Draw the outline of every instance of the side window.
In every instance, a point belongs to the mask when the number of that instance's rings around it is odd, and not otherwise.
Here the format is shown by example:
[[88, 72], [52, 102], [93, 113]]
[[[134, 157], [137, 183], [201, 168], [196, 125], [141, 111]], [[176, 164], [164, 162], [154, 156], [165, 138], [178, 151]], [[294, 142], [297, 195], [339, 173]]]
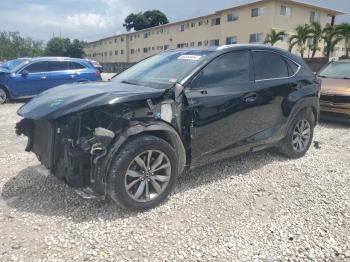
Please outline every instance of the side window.
[[250, 60], [250, 55], [248, 51], [239, 51], [225, 54], [217, 58], [205, 67], [194, 80], [192, 83], [192, 88], [202, 88], [225, 87], [231, 87], [237, 84], [244, 82], [249, 82]]
[[299, 66], [294, 62], [287, 58], [285, 58], [285, 60], [287, 64], [288, 72], [289, 76], [293, 76], [298, 70]]
[[48, 63], [49, 67], [49, 71], [62, 71], [69, 70], [69, 62], [67, 61], [49, 61]]
[[283, 57], [275, 53], [262, 51], [255, 51], [254, 50], [253, 55], [255, 74], [255, 79], [258, 80], [278, 78], [288, 77], [289, 75], [287, 63]]
[[40, 62], [36, 62], [29, 65], [22, 70], [23, 71], [27, 71], [28, 73], [32, 73], [47, 72], [48, 70], [48, 63], [44, 61]]
[[84, 66], [79, 63], [74, 62], [70, 62], [70, 69], [78, 70], [79, 69], [85, 69], [85, 66]]

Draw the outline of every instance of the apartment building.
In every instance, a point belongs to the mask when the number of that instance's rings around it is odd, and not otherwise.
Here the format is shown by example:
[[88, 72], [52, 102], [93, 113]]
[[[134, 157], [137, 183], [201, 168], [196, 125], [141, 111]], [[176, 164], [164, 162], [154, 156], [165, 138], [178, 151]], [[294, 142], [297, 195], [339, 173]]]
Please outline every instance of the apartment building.
[[[289, 36], [294, 34], [294, 30], [297, 25], [309, 23], [317, 21], [323, 26], [334, 23], [336, 15], [345, 14], [340, 11], [291, 0], [261, 0], [218, 11], [212, 14], [181, 21], [134, 32], [113, 36], [89, 43], [85, 50], [88, 58], [103, 63], [135, 63], [145, 58], [168, 49], [188, 47], [193, 47], [216, 46], [228, 44], [263, 43], [267, 34], [273, 29], [286, 32], [284, 39], [276, 44], [277, 47], [288, 49], [288, 44]], [[341, 55], [344, 48], [340, 45], [336, 55]], [[322, 52], [318, 52], [315, 56], [321, 56]], [[292, 52], [298, 53], [297, 49]]]

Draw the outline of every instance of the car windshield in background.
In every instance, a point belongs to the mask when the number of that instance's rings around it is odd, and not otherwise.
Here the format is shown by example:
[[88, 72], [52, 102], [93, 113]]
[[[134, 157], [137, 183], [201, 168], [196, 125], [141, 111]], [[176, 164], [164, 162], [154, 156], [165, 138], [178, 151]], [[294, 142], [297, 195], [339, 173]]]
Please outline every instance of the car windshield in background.
[[190, 50], [186, 51], [180, 50], [175, 51], [170, 51], [159, 54], [142, 61], [134, 66], [115, 77], [112, 81], [117, 81], [131, 84], [142, 85], [147, 85], [156, 88], [161, 88], [179, 81], [181, 80], [189, 73], [207, 56], [213, 52], [206, 50], [198, 50], [194, 51]]
[[11, 70], [24, 62], [30, 60], [28, 59], [24, 59], [21, 58], [17, 59], [11, 60], [1, 66], [1, 67], [5, 68], [9, 70]]
[[318, 75], [321, 77], [339, 79], [350, 79], [350, 62], [335, 62], [330, 64]]

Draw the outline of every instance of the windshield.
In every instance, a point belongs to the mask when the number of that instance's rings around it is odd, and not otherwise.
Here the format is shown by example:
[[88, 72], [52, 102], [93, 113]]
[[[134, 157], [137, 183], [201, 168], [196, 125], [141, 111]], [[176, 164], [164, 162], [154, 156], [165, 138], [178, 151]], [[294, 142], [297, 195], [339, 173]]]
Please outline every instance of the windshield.
[[319, 75], [321, 77], [329, 78], [342, 79], [350, 79], [350, 62], [335, 62], [330, 64], [323, 70], [321, 72]]
[[7, 69], [11, 70], [21, 64], [23, 62], [28, 60], [26, 59], [13, 59], [15, 60], [11, 60], [2, 65], [2, 67]]
[[144, 60], [120, 74], [116, 76], [113, 80], [131, 84], [142, 85], [146, 85], [157, 88], [161, 88], [179, 81], [183, 79], [189, 73], [207, 56], [213, 51], [205, 50], [175, 50], [166, 52], [156, 55]]

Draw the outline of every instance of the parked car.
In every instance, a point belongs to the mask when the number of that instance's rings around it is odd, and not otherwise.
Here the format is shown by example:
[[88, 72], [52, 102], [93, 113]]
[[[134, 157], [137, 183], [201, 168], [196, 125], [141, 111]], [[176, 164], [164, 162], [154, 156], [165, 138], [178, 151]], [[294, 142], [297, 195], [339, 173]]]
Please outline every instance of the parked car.
[[328, 118], [335, 119], [343, 121], [350, 121], [350, 60], [339, 60], [330, 63], [323, 69], [319, 72], [319, 77], [322, 78], [321, 95], [320, 101], [322, 114], [321, 114], [324, 118]]
[[42, 57], [38, 58], [34, 58], [21, 63], [10, 70], [4, 69], [0, 70], [0, 104], [4, 103], [9, 99], [27, 98], [32, 97], [46, 90], [56, 86], [69, 83], [101, 80], [100, 72], [92, 66], [93, 65], [84, 59], [53, 57]]
[[100, 73], [103, 73], [103, 69], [102, 65], [98, 62], [93, 60], [90, 60], [90, 61], [94, 67], [100, 71]]
[[15, 67], [24, 62], [30, 60], [30, 58], [18, 58], [16, 59], [7, 61], [6, 63], [0, 65], [0, 68], [2, 68], [6, 69], [11, 70]]
[[108, 82], [88, 83], [74, 86], [66, 85], [55, 88], [33, 99], [19, 109], [18, 114], [25, 118], [16, 125], [18, 135], [24, 134], [29, 137], [26, 150], [34, 152], [43, 165], [58, 178], [65, 181], [85, 197], [110, 197], [119, 205], [130, 209], [143, 210], [156, 206], [168, 196], [173, 189], [177, 175], [182, 174], [185, 168], [191, 168], [235, 155], [275, 147], [291, 158], [301, 158], [308, 150], [312, 141], [314, 129], [319, 116], [319, 101], [320, 85], [316, 77], [301, 58], [280, 49], [259, 45], [233, 45], [216, 48], [171, 50], [146, 59], [120, 74]]

